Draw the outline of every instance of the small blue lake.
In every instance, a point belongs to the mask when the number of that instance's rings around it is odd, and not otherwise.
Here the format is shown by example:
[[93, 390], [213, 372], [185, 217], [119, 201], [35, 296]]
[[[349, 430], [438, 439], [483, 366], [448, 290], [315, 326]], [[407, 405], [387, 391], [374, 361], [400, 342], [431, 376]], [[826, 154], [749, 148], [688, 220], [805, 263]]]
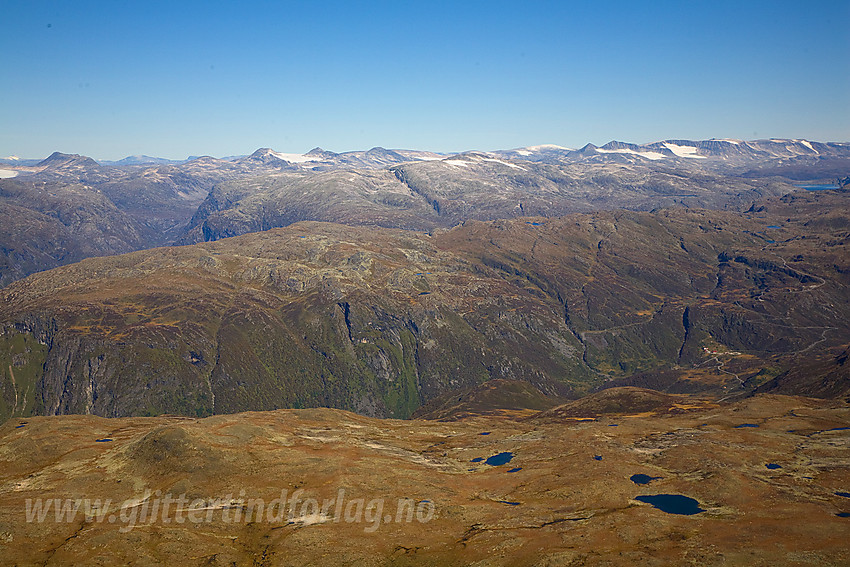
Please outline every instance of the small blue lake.
[[838, 189], [838, 187], [829, 183], [828, 185], [796, 185], [794, 186], [809, 191], [834, 190]]
[[783, 468], [779, 465], [774, 463], [769, 463], [765, 465], [766, 467], [767, 468], [773, 470], [779, 469]]
[[844, 512], [839, 512], [841, 513], [837, 513], [836, 516], [843, 518], [850, 518], [850, 513]]
[[508, 504], [506, 505], [517, 506], [521, 504], [519, 502], [503, 501], [498, 501], [499, 503]]
[[600, 455], [595, 455], [594, 454], [593, 459], [597, 461], [601, 461], [603, 457]]
[[846, 492], [835, 492], [835, 495], [847, 498], [850, 498], [850, 493]]
[[506, 472], [510, 473], [515, 473], [523, 469], [521, 468], [523, 467], [518, 467], [511, 469]]
[[506, 464], [512, 460], [513, 456], [512, 452], [503, 452], [492, 456], [486, 459], [485, 464], [493, 466], [500, 466]]
[[635, 500], [651, 504], [653, 507], [670, 514], [685, 515], [693, 515], [706, 511], [699, 507], [699, 501], [682, 495], [670, 494], [659, 494], [657, 495], [643, 495], [635, 497]]
[[99, 442], [110, 442], [114, 439], [110, 438], [100, 438], [102, 439], [97, 439], [94, 441]]
[[649, 484], [653, 480], [661, 479], [663, 477], [654, 477], [644, 474], [635, 474], [630, 477], [630, 480], [634, 483], [640, 485], [645, 485]]
[[759, 426], [758, 424], [744, 423], [746, 424], [741, 424], [734, 427], [735, 428], [758, 428]]
[[470, 461], [476, 463], [478, 462], [481, 462], [485, 459], [482, 457], [478, 457], [473, 459]]

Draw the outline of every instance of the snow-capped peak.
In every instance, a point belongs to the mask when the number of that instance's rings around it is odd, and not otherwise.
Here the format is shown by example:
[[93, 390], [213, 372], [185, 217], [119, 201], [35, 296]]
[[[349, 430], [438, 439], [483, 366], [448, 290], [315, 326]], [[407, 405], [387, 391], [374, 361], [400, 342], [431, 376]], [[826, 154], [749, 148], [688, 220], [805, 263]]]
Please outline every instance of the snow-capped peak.
[[273, 156], [291, 163], [302, 163], [312, 161], [318, 161], [314, 156], [310, 156], [303, 154], [288, 153], [278, 152], [273, 150], [269, 150], [268, 153]]
[[528, 146], [524, 148], [519, 148], [531, 151], [554, 150], [571, 150], [568, 148], [552, 144], [541, 144], [543, 145]]

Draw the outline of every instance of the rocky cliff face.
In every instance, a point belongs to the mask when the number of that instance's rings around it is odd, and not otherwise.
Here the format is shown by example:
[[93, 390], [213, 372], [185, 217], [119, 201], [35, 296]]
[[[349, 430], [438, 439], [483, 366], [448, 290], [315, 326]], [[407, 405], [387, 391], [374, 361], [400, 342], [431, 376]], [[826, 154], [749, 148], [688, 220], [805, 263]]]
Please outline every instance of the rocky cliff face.
[[[658, 371], [668, 377], [662, 388], [738, 397], [824, 354], [847, 347], [849, 273], [847, 192], [817, 192], [768, 201], [746, 213], [675, 209], [646, 213], [623, 211], [485, 222], [470, 221], [449, 231], [426, 233], [309, 222], [217, 242], [92, 259], [32, 276], [1, 290], [0, 374], [3, 379], [2, 416], [83, 412], [112, 416], [167, 413], [196, 415], [287, 407], [332, 406], [370, 415], [404, 417], [434, 397], [493, 378], [525, 380], [549, 395], [569, 396], [615, 381]], [[841, 395], [848, 386], [839, 384], [829, 395]]]
[[148, 164], [120, 167], [104, 166], [85, 156], [57, 152], [36, 165], [20, 168], [19, 175], [10, 179], [0, 179], [0, 279], [0, 287], [31, 273], [78, 261], [88, 257], [111, 255], [173, 243], [181, 234], [201, 203], [215, 184], [230, 179], [280, 169], [262, 163], [247, 165], [201, 157], [181, 164]]
[[87, 257], [128, 252], [144, 247], [147, 241], [145, 228], [134, 221], [98, 190], [81, 183], [55, 181], [48, 183], [29, 178], [0, 179], [0, 216], [4, 220], [0, 225], [0, 287], [34, 272], [81, 260]]

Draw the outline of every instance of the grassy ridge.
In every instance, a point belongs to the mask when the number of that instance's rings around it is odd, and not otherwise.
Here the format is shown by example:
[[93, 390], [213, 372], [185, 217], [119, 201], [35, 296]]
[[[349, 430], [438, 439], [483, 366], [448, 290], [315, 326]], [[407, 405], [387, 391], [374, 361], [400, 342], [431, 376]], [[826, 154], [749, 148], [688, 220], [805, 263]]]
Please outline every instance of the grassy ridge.
[[95, 259], [38, 274], [0, 290], [0, 371], [3, 376], [1, 417], [31, 413], [92, 413], [109, 416], [172, 413], [195, 415], [293, 407], [330, 406], [374, 416], [407, 417], [422, 404], [448, 392], [498, 378], [527, 381], [549, 395], [575, 395], [617, 380], [661, 371], [667, 387], [735, 395], [764, 384], [817, 356], [847, 348], [849, 271], [846, 192], [823, 192], [817, 195], [791, 195], [746, 213], [673, 209], [647, 213], [615, 211], [550, 219], [469, 222], [438, 235], [310, 222], [216, 242]]

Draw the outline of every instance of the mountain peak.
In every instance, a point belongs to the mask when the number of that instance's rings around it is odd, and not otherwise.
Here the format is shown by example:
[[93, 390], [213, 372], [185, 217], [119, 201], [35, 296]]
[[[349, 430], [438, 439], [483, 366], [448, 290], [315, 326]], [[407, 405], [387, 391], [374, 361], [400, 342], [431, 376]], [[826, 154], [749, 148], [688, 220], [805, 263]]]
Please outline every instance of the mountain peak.
[[264, 148], [259, 148], [252, 153], [249, 157], [254, 157], [273, 156], [277, 157], [277, 152], [267, 147], [262, 147]]
[[313, 158], [332, 158], [338, 155], [334, 152], [329, 151], [317, 146], [305, 154], [303, 155]]
[[67, 154], [56, 151], [36, 165], [52, 168], [56, 168], [70, 166], [97, 167], [99, 163], [89, 157], [78, 154]]
[[104, 163], [121, 166], [126, 165], [140, 165], [163, 164], [171, 164], [180, 163], [180, 160], [173, 160], [140, 154], [141, 155], [131, 155], [114, 162], [102, 162]]
[[258, 149], [244, 159], [253, 162], [259, 162], [268, 165], [289, 165], [292, 160], [286, 159], [288, 157], [267, 147]]
[[405, 158], [400, 154], [392, 150], [387, 149], [382, 147], [373, 147], [366, 152], [366, 155], [372, 157], [380, 157], [389, 158], [398, 161], [405, 161]]

